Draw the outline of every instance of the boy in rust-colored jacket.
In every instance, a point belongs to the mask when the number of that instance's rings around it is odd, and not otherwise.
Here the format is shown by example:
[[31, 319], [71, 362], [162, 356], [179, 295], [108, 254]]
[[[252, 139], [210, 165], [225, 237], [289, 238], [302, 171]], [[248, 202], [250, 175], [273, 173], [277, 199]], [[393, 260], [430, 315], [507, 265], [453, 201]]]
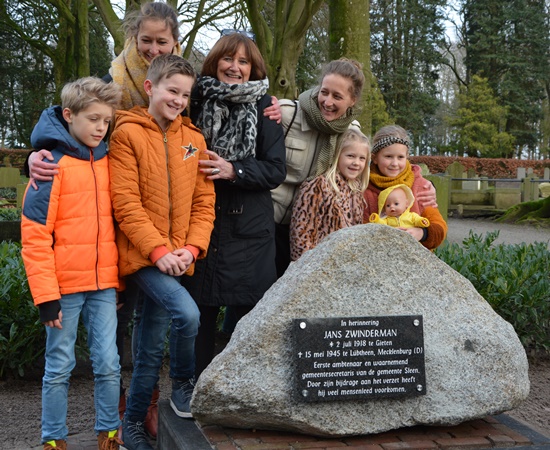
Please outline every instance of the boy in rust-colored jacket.
[[74, 349], [80, 313], [87, 331], [95, 383], [94, 395], [96, 408], [95, 430], [98, 435], [98, 448], [116, 450], [121, 442], [116, 435], [119, 427], [118, 402], [120, 378], [120, 368], [116, 342], [116, 289], [118, 285], [117, 252], [111, 203], [108, 158], [104, 140], [120, 98], [120, 88], [92, 76], [66, 84], [61, 93], [62, 106], [50, 107], [43, 112], [31, 136], [32, 146], [50, 150], [55, 162], [59, 165], [58, 172], [50, 181], [38, 181], [38, 191], [28, 187], [25, 195], [22, 214], [22, 255], [33, 299], [39, 309], [40, 319], [46, 326], [46, 359], [42, 393], [42, 441], [45, 449], [65, 449], [68, 432], [66, 421], [69, 378], [75, 365]]
[[193, 299], [179, 281], [180, 276], [193, 274], [195, 259], [205, 257], [213, 227], [215, 197], [213, 183], [198, 172], [198, 159], [207, 159], [205, 140], [188, 118], [182, 118], [180, 114], [186, 108], [195, 78], [194, 71], [187, 61], [175, 55], [160, 55], [152, 61], [144, 84], [145, 90], [150, 99], [149, 107], [136, 107], [128, 111], [119, 111], [110, 144], [111, 189], [115, 218], [119, 227], [117, 234], [120, 274], [133, 280], [145, 294], [137, 333], [137, 349], [127, 407], [122, 426], [122, 438], [127, 449], [150, 449], [143, 425], [162, 362], [165, 337], [171, 320], [170, 347], [170, 375], [173, 383], [170, 404], [179, 417], [191, 417], [189, 405], [194, 385], [194, 343], [199, 324], [199, 311]]

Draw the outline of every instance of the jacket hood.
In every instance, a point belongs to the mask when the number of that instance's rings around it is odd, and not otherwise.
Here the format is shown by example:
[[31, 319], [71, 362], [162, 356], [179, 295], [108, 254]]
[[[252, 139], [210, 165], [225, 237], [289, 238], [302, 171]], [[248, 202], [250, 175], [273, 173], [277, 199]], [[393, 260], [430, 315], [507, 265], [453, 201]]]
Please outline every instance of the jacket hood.
[[407, 213], [409, 212], [413, 204], [415, 199], [412, 191], [407, 185], [403, 184], [397, 184], [399, 185], [392, 186], [385, 189], [381, 192], [378, 198], [378, 210], [380, 217], [386, 217], [384, 210], [384, 206], [386, 202], [388, 196], [393, 190], [397, 188], [401, 188], [406, 194], [409, 204], [404, 212]]
[[[31, 135], [31, 143], [34, 149], [58, 150], [65, 154], [78, 159], [90, 160], [90, 148], [78, 142], [69, 132], [68, 124], [62, 116], [62, 110], [61, 106], [52, 106], [43, 111]], [[106, 154], [107, 149], [104, 141], [101, 141], [99, 145], [93, 149], [95, 159], [99, 159]]]

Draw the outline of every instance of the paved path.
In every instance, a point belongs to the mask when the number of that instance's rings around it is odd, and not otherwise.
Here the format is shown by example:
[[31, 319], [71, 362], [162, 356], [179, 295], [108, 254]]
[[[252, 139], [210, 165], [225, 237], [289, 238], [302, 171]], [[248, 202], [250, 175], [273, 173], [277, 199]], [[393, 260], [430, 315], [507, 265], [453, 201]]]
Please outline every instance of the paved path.
[[536, 228], [532, 226], [513, 224], [506, 224], [484, 219], [467, 219], [449, 218], [447, 222], [449, 227], [447, 239], [450, 243], [461, 243], [464, 239], [468, 237], [470, 230], [479, 235], [484, 235], [488, 232], [493, 231], [499, 231], [499, 236], [495, 241], [496, 244], [512, 244], [543, 242], [549, 243], [550, 239], [550, 228]]

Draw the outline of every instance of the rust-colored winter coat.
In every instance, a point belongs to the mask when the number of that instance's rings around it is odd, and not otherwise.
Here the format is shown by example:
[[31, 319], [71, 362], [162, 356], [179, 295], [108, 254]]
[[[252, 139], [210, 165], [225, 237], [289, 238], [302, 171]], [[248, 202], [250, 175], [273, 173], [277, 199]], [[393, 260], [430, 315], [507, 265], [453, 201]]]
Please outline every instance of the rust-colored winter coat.
[[[213, 183], [198, 171], [198, 159], [209, 159], [204, 152], [206, 145], [203, 137], [187, 118], [177, 117], [164, 133], [145, 107], [134, 107], [130, 111], [117, 111], [116, 126], [110, 140], [111, 189], [115, 218], [118, 223], [117, 242], [119, 253], [119, 268], [121, 276], [129, 275], [144, 267], [154, 265], [149, 258], [152, 251], [158, 247], [165, 246], [170, 251], [190, 245], [199, 249], [198, 259], [206, 255], [213, 226], [215, 196]], [[185, 274], [193, 275], [194, 263]]]

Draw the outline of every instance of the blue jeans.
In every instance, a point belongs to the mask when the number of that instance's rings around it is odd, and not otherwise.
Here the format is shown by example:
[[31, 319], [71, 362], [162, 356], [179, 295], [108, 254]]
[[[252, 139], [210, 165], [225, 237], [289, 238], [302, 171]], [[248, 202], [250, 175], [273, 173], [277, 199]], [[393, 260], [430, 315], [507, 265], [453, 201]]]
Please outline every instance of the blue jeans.
[[46, 327], [46, 340], [45, 369], [42, 392], [42, 442], [67, 439], [68, 431], [66, 424], [69, 379], [76, 362], [74, 349], [76, 340], [79, 318], [81, 313], [88, 335], [88, 343], [94, 376], [94, 401], [96, 413], [95, 432], [117, 430], [120, 424], [118, 409], [120, 377], [120, 367], [116, 344], [116, 297], [114, 289], [102, 290], [63, 295], [60, 300], [62, 315], [62, 329]]
[[179, 278], [165, 274], [155, 267], [146, 267], [129, 276], [140, 288], [144, 294], [140, 320], [137, 326], [136, 338], [137, 348], [135, 356], [134, 367], [125, 417], [133, 422], [145, 420], [154, 387], [158, 381], [164, 353], [164, 345], [167, 332], [172, 320], [169, 345], [170, 355], [170, 377], [174, 379], [188, 379], [193, 377], [195, 368], [195, 354], [194, 350], [195, 338], [198, 332], [200, 314], [197, 306], [187, 290], [181, 286]]

